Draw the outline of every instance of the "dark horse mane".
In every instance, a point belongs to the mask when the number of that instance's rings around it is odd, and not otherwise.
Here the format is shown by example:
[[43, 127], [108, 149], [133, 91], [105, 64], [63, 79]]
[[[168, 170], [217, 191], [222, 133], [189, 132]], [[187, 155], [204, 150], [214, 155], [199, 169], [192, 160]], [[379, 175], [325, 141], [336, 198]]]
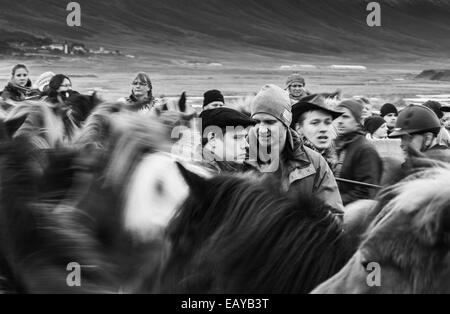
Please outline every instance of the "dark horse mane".
[[338, 271], [348, 260], [353, 252], [347, 247], [345, 238], [340, 221], [335, 219], [329, 207], [311, 196], [306, 195], [290, 198], [278, 191], [276, 182], [245, 175], [230, 175], [218, 176], [211, 179], [203, 179], [185, 170], [181, 170], [192, 190], [190, 195], [169, 226], [168, 235], [173, 245], [173, 253], [167, 270], [165, 286], [168, 290], [179, 292], [198, 293], [306, 293]]
[[[107, 273], [108, 265], [99, 254], [99, 246], [88, 226], [90, 219], [70, 204], [61, 201], [66, 195], [71, 178], [63, 179], [61, 189], [47, 184], [50, 177], [65, 177], [64, 174], [51, 173], [47, 175], [36, 170], [34, 157], [26, 152], [27, 143], [21, 140], [1, 143], [0, 166], [1, 179], [0, 185], [0, 291], [8, 293], [59, 293], [106, 292], [111, 283]], [[67, 265], [73, 261], [82, 265], [95, 265], [103, 267], [83, 269], [82, 287], [69, 287], [65, 281], [68, 274]]]

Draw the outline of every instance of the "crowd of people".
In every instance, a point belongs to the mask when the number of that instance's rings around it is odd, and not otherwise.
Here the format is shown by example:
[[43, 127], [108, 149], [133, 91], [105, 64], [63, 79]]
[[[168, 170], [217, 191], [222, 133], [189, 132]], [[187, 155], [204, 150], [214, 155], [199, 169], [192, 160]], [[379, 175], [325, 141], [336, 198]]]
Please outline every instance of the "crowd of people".
[[[265, 85], [256, 95], [252, 101], [248, 112], [241, 112], [227, 106], [222, 92], [216, 89], [206, 91], [203, 96], [203, 110], [199, 116], [202, 120], [202, 155], [207, 166], [219, 172], [238, 172], [252, 170], [275, 176], [280, 180], [282, 189], [290, 193], [312, 193], [334, 208], [337, 215], [341, 215], [345, 205], [361, 199], [373, 199], [381, 187], [383, 176], [390, 175], [385, 173], [387, 161], [382, 158], [373, 143], [380, 140], [399, 139], [406, 159], [398, 173], [410, 173], [412, 167], [409, 158], [421, 156], [429, 151], [441, 151], [437, 158], [445, 160], [450, 143], [450, 108], [432, 100], [420, 105], [410, 105], [401, 110], [391, 103], [385, 103], [380, 109], [379, 114], [375, 114], [368, 98], [360, 97], [330, 102], [330, 94], [312, 93], [306, 89], [305, 79], [298, 72], [287, 77], [284, 89], [272, 84]], [[5, 103], [19, 103], [26, 100], [42, 100], [56, 110], [67, 108], [63, 111], [66, 116], [71, 112], [69, 98], [80, 94], [72, 89], [72, 81], [67, 75], [44, 72], [33, 84], [29, 77], [29, 70], [24, 64], [18, 64], [12, 68], [11, 78], [1, 94]], [[152, 83], [148, 74], [141, 72], [132, 80], [130, 95], [117, 100], [132, 111], [143, 112], [150, 110], [155, 106]]]
[[[450, 108], [434, 101], [400, 107], [388, 102], [376, 113], [368, 97], [342, 98], [340, 92], [316, 93], [306, 90], [306, 81], [298, 72], [289, 76], [284, 87], [266, 83], [254, 96], [241, 103], [229, 102], [219, 89], [204, 91], [202, 112], [186, 112], [186, 95], [182, 94], [177, 104], [158, 101], [154, 96], [152, 83], [148, 74], [139, 72], [131, 81], [130, 94], [113, 102], [104, 102], [96, 94], [84, 95], [73, 90], [71, 78], [65, 74], [44, 73], [32, 84], [27, 66], [19, 64], [12, 69], [11, 78], [0, 96], [0, 292], [61, 292], [240, 293], [308, 293], [320, 285], [317, 291], [448, 292], [448, 220], [450, 156]], [[381, 262], [384, 274], [392, 274], [380, 287], [369, 287], [366, 282], [365, 262]], [[83, 270], [83, 285], [77, 285], [66, 272], [74, 262], [93, 266]], [[346, 282], [345, 289], [336, 280], [335, 275]], [[342, 277], [341, 270], [351, 273]]]

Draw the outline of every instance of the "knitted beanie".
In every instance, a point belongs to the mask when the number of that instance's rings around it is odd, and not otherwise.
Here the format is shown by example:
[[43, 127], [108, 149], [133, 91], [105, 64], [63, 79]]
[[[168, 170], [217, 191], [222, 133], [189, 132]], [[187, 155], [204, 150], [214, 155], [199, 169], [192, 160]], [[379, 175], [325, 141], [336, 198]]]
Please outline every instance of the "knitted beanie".
[[218, 101], [224, 103], [224, 98], [222, 94], [219, 90], [208, 90], [208, 91], [204, 93], [203, 107], [204, 107], [213, 102]]
[[292, 117], [290, 101], [288, 93], [284, 90], [277, 86], [272, 84], [268, 84], [262, 87], [262, 88], [255, 97], [251, 105], [251, 117], [258, 113], [265, 113], [271, 115], [281, 121], [288, 129], [292, 121]]
[[352, 114], [355, 119], [358, 123], [361, 123], [361, 119], [363, 108], [363, 107], [362, 103], [355, 100], [345, 100], [340, 103], [336, 108], [338, 110], [344, 108], [348, 109]]
[[288, 77], [286, 81], [285, 89], [287, 89], [294, 83], [299, 83], [303, 85], [305, 85], [305, 81], [303, 77], [298, 73], [294, 73], [289, 76]]
[[398, 111], [396, 107], [392, 104], [390, 103], [386, 103], [381, 107], [380, 112], [380, 116], [383, 117], [387, 115], [387, 114], [394, 113], [397, 115], [398, 115]]
[[386, 122], [383, 118], [374, 116], [375, 117], [370, 117], [366, 119], [364, 123], [364, 130], [371, 134], [375, 133], [382, 125], [386, 123]]

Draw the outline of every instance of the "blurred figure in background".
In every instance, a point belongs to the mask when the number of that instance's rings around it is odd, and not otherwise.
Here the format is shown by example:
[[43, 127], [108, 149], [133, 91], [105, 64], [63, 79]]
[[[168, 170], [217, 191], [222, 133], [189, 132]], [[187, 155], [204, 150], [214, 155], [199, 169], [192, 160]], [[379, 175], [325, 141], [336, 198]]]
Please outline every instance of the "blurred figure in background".
[[366, 97], [362, 97], [356, 96], [358, 97], [354, 97], [355, 100], [362, 104], [363, 108], [363, 110], [361, 116], [361, 124], [363, 124], [365, 120], [373, 115], [373, 106], [370, 102]]
[[11, 74], [11, 78], [1, 94], [1, 97], [6, 101], [10, 100], [15, 101], [22, 101], [30, 99], [38, 99], [40, 94], [38, 90], [32, 88], [32, 84], [29, 78], [29, 72], [26, 66], [22, 64], [16, 64], [12, 69]]
[[[363, 110], [363, 104], [355, 100], [347, 100], [342, 102], [337, 106], [336, 110], [342, 111], [342, 115], [336, 119], [338, 132], [339, 135], [335, 141], [335, 146], [338, 158], [338, 163], [335, 172], [338, 182], [339, 188], [344, 205], [348, 204], [361, 199], [373, 199], [378, 190], [363, 184], [379, 185], [381, 179], [383, 167], [381, 158], [375, 148], [365, 137], [363, 132], [361, 123]], [[364, 184], [351, 183], [340, 181], [339, 178], [346, 180], [351, 180]]]
[[388, 130], [388, 135], [391, 134], [395, 127], [398, 115], [398, 111], [396, 107], [393, 104], [389, 103], [385, 103], [380, 109], [380, 116], [386, 121]]
[[289, 93], [289, 95], [291, 106], [298, 102], [304, 97], [310, 95], [310, 94], [305, 88], [305, 81], [303, 77], [298, 73], [294, 73], [289, 76], [288, 77], [286, 81], [285, 88]]
[[42, 93], [46, 92], [48, 90], [50, 81], [55, 75], [53, 72], [49, 71], [47, 72], [45, 72], [39, 76], [39, 78], [35, 81], [34, 86], [37, 89]]
[[213, 89], [215, 90], [209, 90], [204, 93], [203, 98], [203, 111], [206, 110], [222, 107], [225, 105], [224, 97], [221, 91], [217, 90]]
[[333, 120], [340, 116], [342, 113], [330, 109], [326, 104], [324, 97], [316, 94], [311, 100], [298, 102], [292, 106], [292, 115], [293, 115], [291, 127], [297, 131], [301, 137], [304, 145], [321, 154], [327, 162], [331, 169], [334, 170], [337, 163], [337, 157], [333, 146], [334, 134]]
[[72, 90], [72, 83], [69, 77], [65, 75], [61, 74], [57, 74], [52, 77], [48, 85], [47, 90], [43, 92], [42, 100], [46, 101], [52, 104], [65, 104], [65, 101], [71, 96], [79, 93]]
[[121, 98], [117, 101], [125, 103], [129, 105], [132, 111], [146, 111], [150, 110], [153, 106], [154, 102], [154, 98], [152, 92], [152, 84], [150, 79], [148, 75], [143, 72], [139, 72], [134, 79], [131, 84], [131, 94], [125, 98]]
[[[441, 124], [441, 128], [439, 133], [437, 136], [437, 141], [438, 145], [449, 147], [450, 147], [450, 134], [442, 123]], [[441, 122], [444, 115], [444, 114], [442, 110], [442, 106], [439, 102], [435, 101], [428, 101], [423, 104], [426, 107], [431, 109], [436, 115]]]
[[375, 116], [374, 116], [367, 118], [364, 123], [364, 129], [367, 133], [366, 138], [370, 140], [374, 140], [387, 139], [388, 131], [387, 124], [385, 120], [383, 118]]
[[443, 113], [443, 116], [441, 120], [443, 124], [443, 126], [448, 130], [446, 131], [450, 132], [450, 106], [443, 106], [441, 109]]

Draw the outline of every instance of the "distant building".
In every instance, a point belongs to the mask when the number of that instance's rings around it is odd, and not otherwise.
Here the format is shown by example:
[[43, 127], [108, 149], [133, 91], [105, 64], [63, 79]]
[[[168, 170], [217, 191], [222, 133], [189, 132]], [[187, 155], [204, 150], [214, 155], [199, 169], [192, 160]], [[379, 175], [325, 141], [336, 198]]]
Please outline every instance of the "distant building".
[[83, 44], [73, 44], [70, 49], [70, 54], [85, 54], [89, 52]]
[[53, 43], [49, 45], [43, 46], [40, 48], [50, 50], [55, 50], [63, 52], [64, 54], [68, 54], [69, 52], [69, 47], [67, 43], [68, 42], [66, 42], [62, 44], [60, 43]]

